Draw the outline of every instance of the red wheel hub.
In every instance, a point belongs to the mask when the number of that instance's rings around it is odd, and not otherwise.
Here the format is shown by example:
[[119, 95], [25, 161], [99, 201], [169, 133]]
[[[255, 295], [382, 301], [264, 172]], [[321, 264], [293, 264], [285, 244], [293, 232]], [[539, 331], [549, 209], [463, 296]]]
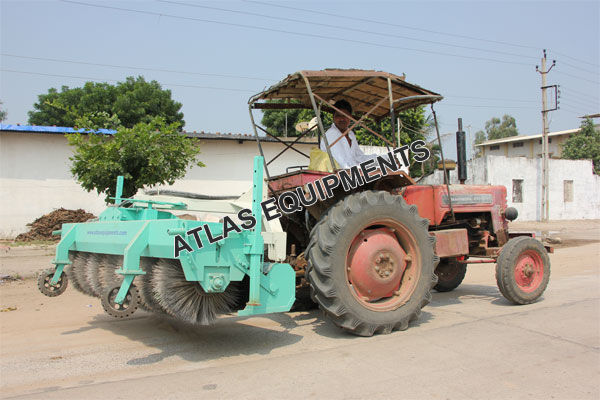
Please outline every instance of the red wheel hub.
[[521, 254], [516, 263], [514, 271], [515, 280], [520, 289], [525, 292], [534, 292], [539, 286], [543, 279], [544, 268], [542, 259], [537, 252], [529, 250]]
[[402, 277], [406, 267], [406, 253], [400, 245], [392, 230], [388, 228], [380, 228], [371, 230], [364, 230], [357, 236], [352, 245], [349, 253], [348, 278], [358, 295], [365, 300], [370, 301], [392, 296], [399, 288]]

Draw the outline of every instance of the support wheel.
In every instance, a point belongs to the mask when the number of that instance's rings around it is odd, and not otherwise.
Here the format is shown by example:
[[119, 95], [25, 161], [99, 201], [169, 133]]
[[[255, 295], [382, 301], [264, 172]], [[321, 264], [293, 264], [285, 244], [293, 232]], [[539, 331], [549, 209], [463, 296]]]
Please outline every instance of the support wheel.
[[435, 272], [438, 277], [438, 282], [433, 288], [439, 292], [448, 292], [453, 290], [461, 284], [466, 274], [466, 264], [461, 264], [456, 260], [442, 259], [437, 267]]
[[548, 285], [550, 274], [550, 261], [546, 250], [540, 241], [527, 237], [518, 237], [510, 240], [507, 243], [502, 249], [496, 265], [496, 278], [499, 289], [506, 299], [516, 304], [529, 304], [535, 302], [543, 293]]
[[56, 285], [52, 285], [51, 282], [53, 278], [55, 273], [55, 269], [51, 269], [43, 271], [39, 273], [37, 282], [38, 288], [43, 295], [50, 297], [55, 297], [63, 293], [66, 289], [68, 285], [68, 279], [67, 275], [63, 272]]
[[117, 318], [125, 318], [130, 316], [137, 310], [140, 299], [140, 296], [137, 288], [132, 284], [129, 289], [122, 304], [115, 303], [115, 299], [122, 285], [118, 284], [107, 287], [101, 298], [102, 305], [107, 314]]
[[389, 333], [394, 329], [405, 330], [409, 323], [420, 316], [421, 310], [431, 299], [431, 288], [438, 281], [434, 271], [439, 258], [434, 255], [433, 246], [436, 239], [428, 234], [428, 221], [418, 215], [416, 206], [406, 204], [403, 198], [383, 191], [367, 191], [347, 196], [331, 208], [321, 219], [311, 233], [311, 239], [307, 248], [308, 260], [307, 275], [311, 288], [312, 297], [337, 326], [360, 336], [371, 336], [375, 333]]

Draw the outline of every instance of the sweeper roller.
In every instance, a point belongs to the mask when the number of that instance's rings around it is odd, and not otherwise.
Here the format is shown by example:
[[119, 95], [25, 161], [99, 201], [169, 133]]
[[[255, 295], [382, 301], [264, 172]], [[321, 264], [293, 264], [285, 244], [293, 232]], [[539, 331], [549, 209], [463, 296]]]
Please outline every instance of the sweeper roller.
[[[171, 211], [191, 209], [186, 203], [121, 198], [123, 179], [118, 179], [115, 205], [106, 209], [95, 222], [64, 224], [60, 232], [61, 238], [57, 248], [54, 268], [40, 273], [37, 286], [43, 294], [53, 297], [63, 293], [70, 281], [76, 289], [84, 294], [100, 298], [104, 309], [108, 314], [118, 318], [129, 317], [140, 307], [146, 311], [166, 315], [193, 324], [208, 325], [220, 315], [237, 311], [241, 315], [248, 315], [289, 311], [295, 299], [296, 273], [289, 264], [264, 262], [263, 218], [260, 204], [263, 199], [263, 157], [257, 157], [254, 161], [253, 188], [251, 202], [239, 204], [232, 209], [245, 210], [255, 216], [255, 225], [250, 229], [232, 228], [221, 223], [187, 220], [176, 217]], [[267, 246], [274, 235], [265, 234], [268, 238]], [[176, 252], [178, 246], [186, 251]]]

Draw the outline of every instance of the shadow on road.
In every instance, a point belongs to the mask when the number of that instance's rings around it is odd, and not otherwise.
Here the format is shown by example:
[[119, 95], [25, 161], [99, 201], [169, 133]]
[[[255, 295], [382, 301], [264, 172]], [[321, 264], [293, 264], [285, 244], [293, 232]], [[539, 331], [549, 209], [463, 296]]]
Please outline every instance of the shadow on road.
[[440, 292], [434, 291], [433, 296], [433, 300], [428, 307], [442, 307], [444, 306], [463, 303], [463, 300], [471, 300], [475, 299], [480, 300], [486, 300], [495, 305], [502, 306], [511, 306], [511, 303], [506, 300], [501, 294], [496, 286], [469, 284], [462, 284], [455, 290], [448, 292]]
[[[215, 324], [208, 326], [195, 326], [167, 317], [139, 311], [134, 317], [124, 320], [118, 320], [106, 315], [98, 315], [85, 326], [75, 330], [63, 332], [62, 335], [75, 335], [96, 329], [107, 330], [115, 334], [158, 350], [154, 353], [127, 360], [127, 365], [148, 365], [158, 363], [170, 357], [177, 357], [193, 362], [211, 361], [241, 355], [267, 355], [275, 349], [292, 345], [301, 341], [305, 335], [293, 333], [294, 331], [303, 332], [302, 327], [308, 327], [318, 335], [329, 338], [339, 338], [357, 340], [362, 339], [345, 331], [338, 327], [318, 309], [313, 310], [271, 314], [252, 317], [226, 316], [217, 320]], [[434, 292], [432, 302], [422, 311], [419, 319], [410, 323], [409, 329], [428, 323], [434, 318], [433, 314], [427, 311], [427, 307], [440, 307], [461, 303], [467, 299], [482, 299], [498, 306], [510, 306], [510, 303], [503, 298], [495, 286], [464, 284], [451, 292]]]
[[300, 341], [303, 336], [291, 333], [287, 330], [283, 331], [243, 324], [245, 317], [226, 317], [218, 320], [214, 325], [206, 326], [193, 326], [165, 317], [139, 311], [141, 315], [125, 320], [118, 320], [106, 315], [98, 315], [85, 327], [71, 331], [63, 332], [63, 335], [74, 335], [94, 329], [103, 329], [158, 350], [156, 353], [137, 358], [133, 358], [128, 361], [127, 365], [146, 365], [160, 362], [167, 358], [175, 356], [193, 362], [199, 362], [225, 358], [240, 355], [263, 355], [268, 354], [274, 349], [291, 345]]

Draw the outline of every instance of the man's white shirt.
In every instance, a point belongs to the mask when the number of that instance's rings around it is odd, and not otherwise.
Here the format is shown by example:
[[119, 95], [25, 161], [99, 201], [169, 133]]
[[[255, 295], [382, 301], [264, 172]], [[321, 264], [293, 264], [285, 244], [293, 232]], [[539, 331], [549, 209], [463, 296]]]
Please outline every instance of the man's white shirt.
[[[343, 135], [334, 123], [326, 132], [327, 143], [329, 143], [332, 155], [341, 168], [349, 168], [368, 160], [376, 157], [376, 155], [367, 155], [360, 149], [355, 135], [353, 131], [350, 131], [347, 137], [349, 137], [352, 143], [351, 147], [346, 138], [342, 138], [332, 146], [331, 144], [340, 137]], [[326, 151], [325, 143], [321, 140], [320, 147], [321, 151]]]

